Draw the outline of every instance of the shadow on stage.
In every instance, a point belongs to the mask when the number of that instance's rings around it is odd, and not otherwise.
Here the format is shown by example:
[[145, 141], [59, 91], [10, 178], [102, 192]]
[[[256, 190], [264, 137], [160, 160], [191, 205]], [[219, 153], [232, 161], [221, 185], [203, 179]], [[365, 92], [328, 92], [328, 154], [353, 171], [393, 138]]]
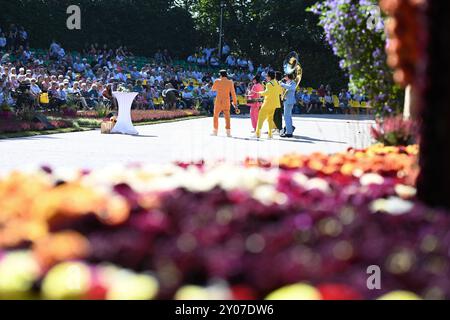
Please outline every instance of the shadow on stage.
[[132, 135], [132, 137], [143, 138], [159, 138], [159, 136], [151, 135]]
[[346, 144], [345, 142], [339, 141], [325, 140], [313, 138], [305, 136], [295, 136], [294, 134], [293, 138], [279, 138], [270, 140], [266, 138], [262, 138], [258, 139], [254, 137], [242, 138], [244, 137], [233, 137], [231, 138], [237, 140], [250, 141], [280, 141], [287, 142], [302, 143], [313, 144], [322, 142], [327, 143]]
[[342, 144], [346, 144], [346, 143], [341, 141], [325, 140], [313, 138], [305, 136], [300, 136], [294, 135], [293, 138], [279, 138], [279, 141], [293, 142], [302, 143], [314, 143], [318, 142], [331, 143]]
[[41, 140], [46, 139], [59, 140], [63, 138], [52, 135], [35, 135], [37, 136], [21, 137], [16, 137], [10, 138], [0, 139], [0, 143], [3, 141], [12, 141], [29, 140]]

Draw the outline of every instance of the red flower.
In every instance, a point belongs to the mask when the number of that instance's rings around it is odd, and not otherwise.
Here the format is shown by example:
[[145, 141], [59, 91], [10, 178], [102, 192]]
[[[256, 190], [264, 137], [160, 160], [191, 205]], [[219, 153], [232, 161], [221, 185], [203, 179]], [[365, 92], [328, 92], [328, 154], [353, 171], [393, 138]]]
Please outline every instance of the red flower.
[[236, 285], [231, 288], [233, 301], [234, 300], [256, 300], [257, 298], [256, 294], [250, 287], [242, 285]]
[[352, 288], [348, 286], [339, 284], [326, 284], [316, 287], [320, 292], [322, 296], [322, 300], [362, 300], [363, 298], [361, 294]]

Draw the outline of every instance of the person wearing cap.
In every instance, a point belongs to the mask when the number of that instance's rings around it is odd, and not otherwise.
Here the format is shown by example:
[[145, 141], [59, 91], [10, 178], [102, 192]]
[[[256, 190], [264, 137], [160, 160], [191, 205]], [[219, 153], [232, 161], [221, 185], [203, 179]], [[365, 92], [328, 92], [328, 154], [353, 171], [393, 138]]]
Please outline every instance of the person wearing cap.
[[222, 112], [225, 116], [226, 124], [226, 132], [228, 137], [231, 137], [231, 131], [230, 96], [233, 102], [233, 105], [236, 109], [237, 101], [237, 96], [235, 90], [234, 84], [232, 80], [228, 79], [228, 75], [226, 70], [220, 70], [220, 78], [215, 81], [212, 90], [217, 93], [215, 101], [214, 112], [214, 128], [213, 135], [217, 136], [219, 127], [219, 117]]
[[259, 113], [257, 128], [256, 133], [256, 138], [260, 138], [261, 134], [261, 130], [265, 122], [267, 121], [269, 126], [268, 137], [270, 140], [273, 136], [273, 131], [275, 128], [275, 124], [273, 120], [275, 111], [280, 105], [280, 97], [282, 94], [282, 89], [275, 77], [275, 71], [269, 71], [266, 78], [267, 82], [265, 91], [260, 93], [265, 99]]

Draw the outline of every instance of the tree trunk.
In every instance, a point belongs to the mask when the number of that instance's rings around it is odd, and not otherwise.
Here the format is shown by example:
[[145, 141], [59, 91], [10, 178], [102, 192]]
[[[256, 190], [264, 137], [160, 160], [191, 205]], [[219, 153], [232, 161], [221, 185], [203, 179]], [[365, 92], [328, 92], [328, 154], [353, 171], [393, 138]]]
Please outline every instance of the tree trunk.
[[421, 152], [420, 159], [421, 172], [417, 184], [419, 198], [429, 205], [450, 209], [450, 1], [434, 0], [428, 0], [427, 14], [427, 26], [428, 42], [425, 50], [427, 55], [424, 60], [426, 64], [417, 81], [423, 83], [419, 89], [419, 118], [421, 122], [421, 143], [420, 148]]

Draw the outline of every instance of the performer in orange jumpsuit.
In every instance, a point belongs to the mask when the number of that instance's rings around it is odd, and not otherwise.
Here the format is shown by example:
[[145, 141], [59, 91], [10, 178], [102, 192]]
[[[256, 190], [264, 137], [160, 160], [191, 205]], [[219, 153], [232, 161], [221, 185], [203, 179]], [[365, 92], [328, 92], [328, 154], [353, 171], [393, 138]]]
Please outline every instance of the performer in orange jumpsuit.
[[230, 106], [231, 108], [230, 100], [233, 99], [233, 105], [236, 109], [237, 102], [237, 98], [235, 90], [233, 81], [228, 79], [227, 70], [221, 70], [220, 73], [221, 79], [216, 80], [211, 90], [218, 93], [215, 100], [214, 115], [214, 128], [213, 135], [217, 136], [218, 132], [219, 124], [219, 117], [221, 113], [223, 113], [226, 121], [226, 128], [227, 136], [231, 138], [231, 127]]

